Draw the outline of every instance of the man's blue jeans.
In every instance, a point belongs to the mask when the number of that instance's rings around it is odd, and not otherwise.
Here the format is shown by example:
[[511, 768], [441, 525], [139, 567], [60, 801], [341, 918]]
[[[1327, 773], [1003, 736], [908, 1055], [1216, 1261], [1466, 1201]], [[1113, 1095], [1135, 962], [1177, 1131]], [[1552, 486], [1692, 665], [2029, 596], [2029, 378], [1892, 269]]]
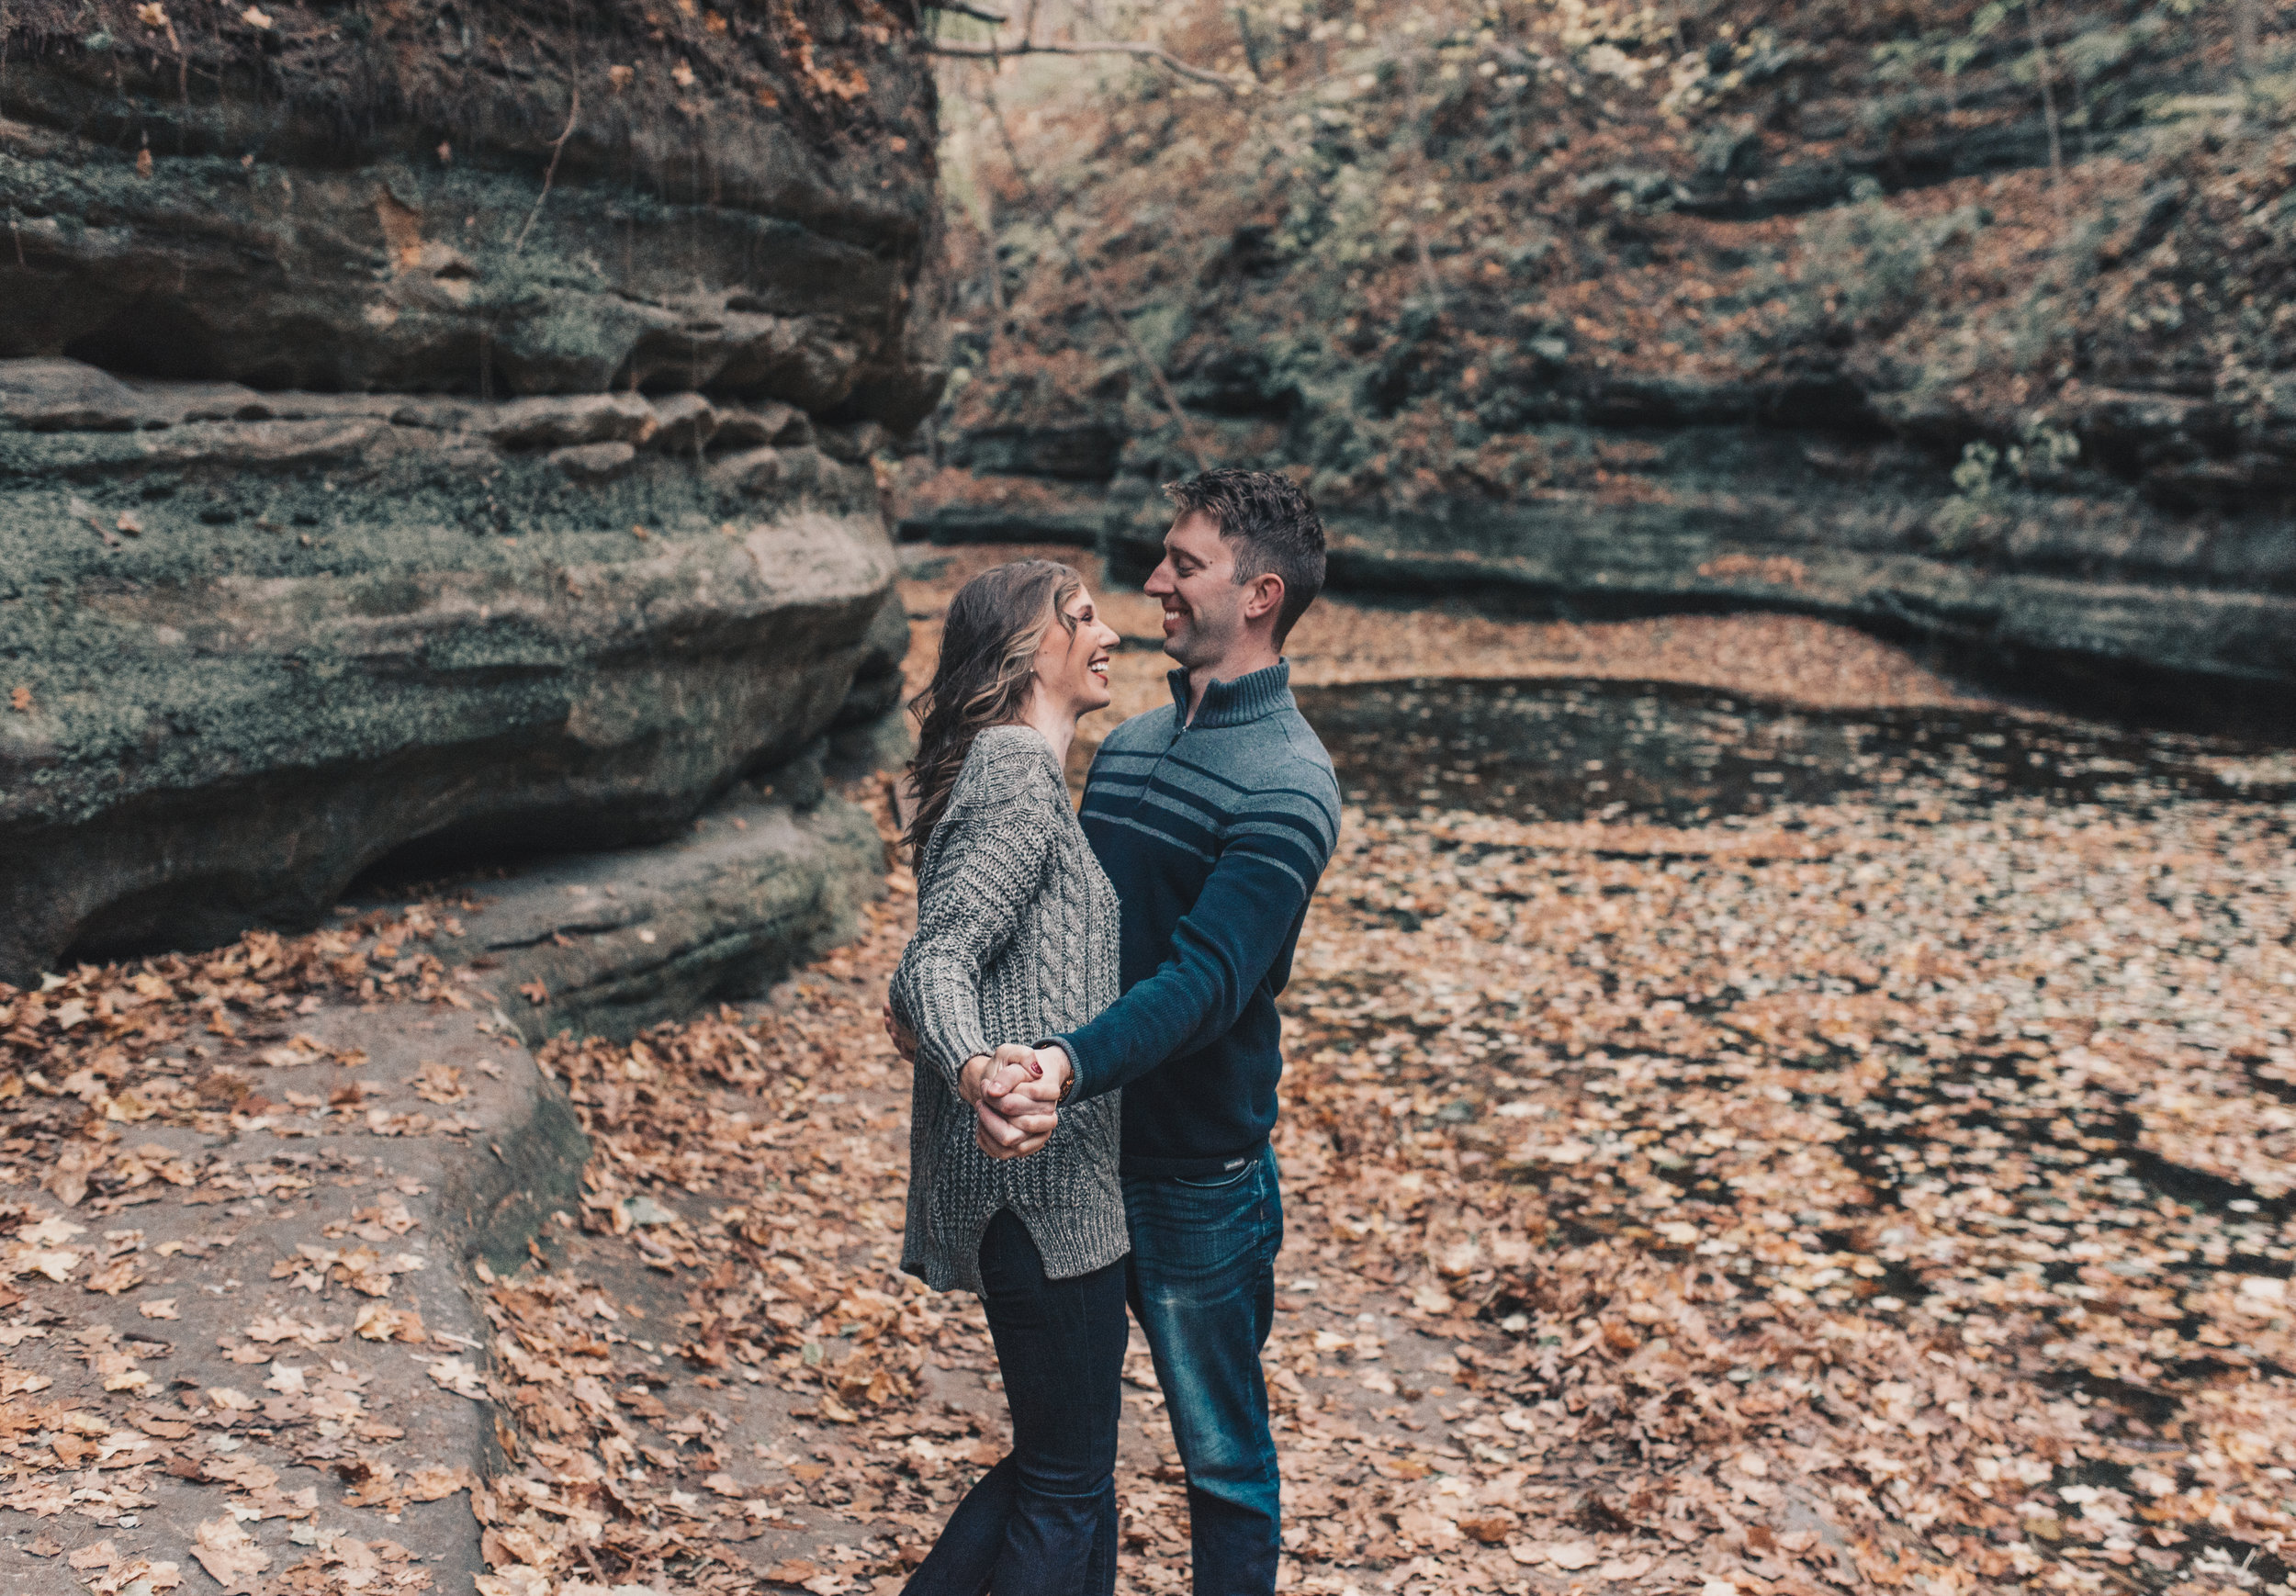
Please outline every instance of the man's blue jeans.
[[1274, 1265], [1284, 1234], [1277, 1162], [1266, 1150], [1237, 1175], [1195, 1178], [1128, 1176], [1123, 1180], [1131, 1243], [1129, 1287], [1130, 1304], [1149, 1342], [1169, 1418], [1187, 1473], [1192, 1537], [1193, 1596], [1267, 1596], [1275, 1588], [1280, 1547], [1279, 1477], [1259, 1354], [1273, 1326]]

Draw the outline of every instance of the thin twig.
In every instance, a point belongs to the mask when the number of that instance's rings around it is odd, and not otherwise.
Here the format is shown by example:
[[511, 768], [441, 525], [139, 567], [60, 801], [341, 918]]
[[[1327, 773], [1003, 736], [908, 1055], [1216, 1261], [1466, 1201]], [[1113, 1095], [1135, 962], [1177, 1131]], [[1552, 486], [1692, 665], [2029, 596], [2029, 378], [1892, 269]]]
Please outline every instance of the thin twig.
[[985, 105], [998, 131], [1015, 175], [1030, 203], [1077, 273], [1092, 303], [1111, 323], [1137, 363], [1146, 371], [1180, 432], [1181, 440], [1200, 472], [1209, 468], [1209, 462], [1180, 401], [1161, 367], [1140, 344], [1124, 317], [1114, 308], [1043, 200], [1023, 163], [992, 90], [984, 93]]
[[1180, 76], [1235, 93], [1248, 93], [1255, 86], [1249, 80], [1236, 79], [1188, 64], [1157, 45], [1130, 41], [1032, 41], [1014, 44], [969, 45], [935, 41], [926, 44], [927, 52], [945, 58], [994, 61], [1031, 54], [1082, 55], [1116, 53], [1131, 55], [1156, 62]]
[[513, 257], [521, 253], [548, 197], [565, 145], [575, 129], [580, 109], [580, 85], [571, 88], [571, 101], [568, 118], [565, 128], [552, 146], [552, 156], [546, 172], [544, 184], [513, 246]]
[[2065, 201], [2063, 191], [2064, 173], [2059, 127], [2038, 17], [2038, 0], [2025, 0], [2036, 73], [2042, 94], [2050, 150], [2053, 197], [2060, 222], [2064, 220]]
[[967, 17], [996, 26], [1002, 26], [1009, 20], [1008, 15], [990, 11], [959, 0], [927, 0], [924, 9]]

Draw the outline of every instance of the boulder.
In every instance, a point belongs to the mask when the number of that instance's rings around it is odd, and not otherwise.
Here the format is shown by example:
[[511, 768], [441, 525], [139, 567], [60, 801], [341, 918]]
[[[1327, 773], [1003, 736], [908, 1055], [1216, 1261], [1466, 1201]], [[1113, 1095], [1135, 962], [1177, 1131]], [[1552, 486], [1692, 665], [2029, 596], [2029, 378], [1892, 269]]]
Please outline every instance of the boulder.
[[756, 995], [792, 968], [855, 935], [859, 903], [884, 894], [885, 849], [871, 818], [855, 805], [822, 792], [819, 768], [801, 760], [764, 790], [745, 783], [673, 837], [658, 845], [537, 860], [505, 882], [471, 887], [481, 907], [460, 915], [461, 935], [440, 938], [435, 950], [445, 961], [472, 965], [503, 1017], [531, 1043], [565, 1030], [625, 1040], [662, 1020], [683, 1018], [712, 999]]
[[[794, 445], [768, 482], [633, 445], [654, 418], [595, 397], [415, 405], [386, 396], [265, 394], [257, 419], [209, 420], [205, 388], [124, 381], [45, 361], [0, 364], [15, 430], [0, 430], [0, 503], [12, 554], [0, 574], [0, 981], [22, 984], [60, 958], [224, 939], [252, 924], [310, 925], [361, 871], [396, 854], [401, 866], [625, 845], [672, 836], [742, 774], [771, 770], [890, 704], [906, 624], [889, 600], [895, 567], [872, 471]], [[617, 475], [569, 477], [565, 450], [617, 450]], [[544, 446], [610, 425], [626, 429], [623, 440]]]

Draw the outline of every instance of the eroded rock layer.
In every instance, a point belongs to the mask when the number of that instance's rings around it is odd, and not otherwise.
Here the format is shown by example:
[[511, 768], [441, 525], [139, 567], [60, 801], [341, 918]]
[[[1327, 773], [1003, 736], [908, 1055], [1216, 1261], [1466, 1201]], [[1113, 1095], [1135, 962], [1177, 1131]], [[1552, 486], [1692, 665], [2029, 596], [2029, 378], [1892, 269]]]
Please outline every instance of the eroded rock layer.
[[765, 781], [833, 731], [859, 747], [896, 695], [905, 634], [873, 462], [936, 401], [934, 91], [907, 6], [772, 0], [736, 8], [451, 3], [251, 8], [28, 0], [0, 18], [0, 982], [26, 983], [60, 958], [224, 938], [253, 923], [307, 925], [378, 860], [403, 871], [662, 838], [745, 774]]
[[[1798, 0], [1635, 6], [1383, 0], [1276, 14], [1246, 42], [1227, 6], [1185, 0], [1160, 12], [1163, 43], [1193, 62], [1256, 79], [1249, 95], [1178, 87], [1143, 69], [1057, 97], [980, 144], [991, 231], [959, 251], [955, 367], [932, 467], [913, 466], [901, 515], [905, 536], [1100, 540], [1120, 570], [1143, 567], [1169, 513], [1154, 489], [1207, 463], [1274, 466], [1308, 481], [1334, 532], [1337, 585], [1572, 616], [1750, 607], [1793, 609], [1937, 643], [2005, 686], [2189, 716], [2288, 719], [2296, 691], [2296, 118], [2275, 84], [2296, 62], [2291, 13], [2079, 0], [2015, 14], [1962, 0], [1874, 8]], [[1057, 242], [1035, 197], [1062, 195]]]
[[800, 411], [706, 409], [713, 445], [694, 454], [695, 401], [588, 396], [488, 404], [384, 396], [265, 395], [219, 385], [129, 385], [67, 363], [0, 364], [0, 485], [12, 553], [0, 584], [0, 646], [14, 709], [0, 716], [0, 979], [21, 982], [63, 952], [221, 938], [250, 923], [308, 924], [359, 871], [411, 844], [442, 860], [622, 843], [666, 836], [741, 772], [775, 767], [838, 725], [882, 712], [893, 563], [872, 474], [850, 431], [815, 430]]
[[274, 389], [458, 391], [493, 397], [635, 388], [737, 393], [910, 426], [932, 402], [940, 378], [911, 304], [936, 231], [931, 84], [905, 8], [777, 1], [718, 12], [601, 0], [575, 8], [495, 3], [247, 8], [31, 2], [0, 18], [9, 68], [0, 83], [0, 197], [10, 235], [0, 253], [0, 356], [70, 355], [115, 371], [167, 378], [226, 378]]

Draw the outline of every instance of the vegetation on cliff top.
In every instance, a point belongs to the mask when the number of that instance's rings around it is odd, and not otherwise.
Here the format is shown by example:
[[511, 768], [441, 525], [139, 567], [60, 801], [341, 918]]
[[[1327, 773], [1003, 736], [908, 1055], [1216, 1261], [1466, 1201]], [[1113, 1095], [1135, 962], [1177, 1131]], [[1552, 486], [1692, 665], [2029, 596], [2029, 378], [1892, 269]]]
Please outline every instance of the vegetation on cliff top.
[[[2181, 507], [2268, 501], [2288, 491], [2287, 433], [2296, 415], [2296, 107], [2286, 13], [2220, 6], [2180, 3], [1687, 4], [1311, 2], [1161, 8], [1151, 25], [1173, 52], [1239, 80], [1231, 91], [1139, 64], [952, 70], [947, 113], [961, 193], [952, 433], [1097, 425], [1130, 440], [1127, 465], [1148, 475], [1185, 466], [1195, 450], [1295, 462], [1328, 502], [1374, 511], [1566, 489], [1629, 499], [1648, 490], [1631, 456], [1554, 449], [1542, 422], [1747, 421], [1912, 441], [1953, 478], [1967, 529], [1991, 492], [2096, 464]], [[1139, 355], [1163, 366], [1188, 416], [1187, 438]], [[1096, 297], [1124, 308], [1120, 332]]]

